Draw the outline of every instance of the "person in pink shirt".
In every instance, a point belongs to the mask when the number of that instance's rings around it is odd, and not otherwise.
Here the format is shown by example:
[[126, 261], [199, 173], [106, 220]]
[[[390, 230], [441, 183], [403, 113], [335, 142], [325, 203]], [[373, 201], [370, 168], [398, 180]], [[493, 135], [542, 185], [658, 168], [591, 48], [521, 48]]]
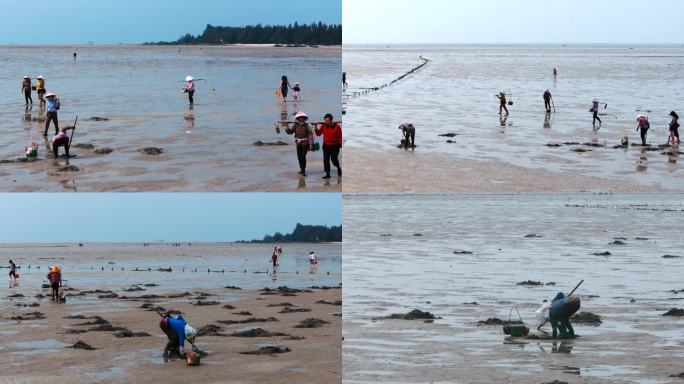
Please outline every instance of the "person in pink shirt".
[[64, 147], [66, 156], [68, 159], [69, 155], [69, 137], [66, 132], [66, 128], [62, 128], [57, 135], [53, 137], [52, 148], [54, 157], [57, 158], [58, 154], [59, 147]]
[[647, 132], [650, 127], [650, 124], [647, 117], [643, 115], [638, 115], [636, 120], [637, 124], [637, 131], [640, 131], [642, 143], [642, 146], [646, 146], [646, 138]]
[[186, 85], [183, 91], [188, 94], [188, 97], [190, 105], [194, 105], [194, 98], [193, 98], [195, 90], [195, 81], [193, 77], [191, 76], [187, 76], [185, 80], [186, 80]]

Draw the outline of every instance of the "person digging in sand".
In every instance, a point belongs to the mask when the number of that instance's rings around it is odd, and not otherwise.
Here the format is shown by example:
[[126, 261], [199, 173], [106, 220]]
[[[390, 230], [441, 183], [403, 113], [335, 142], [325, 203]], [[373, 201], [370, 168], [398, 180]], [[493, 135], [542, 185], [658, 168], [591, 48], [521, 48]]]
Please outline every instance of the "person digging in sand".
[[175, 357], [184, 358], [186, 357], [184, 347], [186, 339], [192, 346], [194, 344], [197, 333], [195, 329], [188, 324], [181, 314], [174, 317], [168, 313], [163, 315], [159, 325], [160, 327], [167, 337], [168, 341], [165, 347], [163, 354], [164, 358], [171, 358]]
[[68, 159], [69, 155], [69, 136], [68, 136], [65, 128], [62, 128], [59, 133], [53, 138], [52, 145], [53, 154], [56, 159], [58, 156], [59, 147], [64, 147], [65, 151], [65, 154]]
[[650, 128], [650, 124], [647, 117], [643, 115], [638, 115], [636, 119], [637, 125], [637, 131], [640, 131], [641, 138], [642, 142], [642, 146], [646, 146], [646, 140], [647, 132]]
[[61, 269], [57, 266], [53, 266], [50, 271], [47, 275], [47, 278], [50, 283], [52, 299], [55, 301], [59, 301], [59, 291], [62, 281]]
[[415, 127], [411, 123], [407, 123], [399, 126], [399, 128], [402, 132], [403, 137], [402, 144], [404, 148], [415, 148]]
[[549, 311], [549, 321], [551, 322], [552, 330], [552, 335], [555, 339], [558, 335], [561, 339], [574, 338], [575, 336], [574, 330], [569, 322], [570, 317], [578, 311], [580, 307], [580, 301], [578, 296], [570, 296], [566, 297], [562, 292], [559, 292], [551, 303]]
[[678, 115], [675, 111], [671, 111], [669, 115], [672, 118], [669, 124], [669, 133], [668, 144], [679, 144], [680, 142], [678, 130], [679, 126], [678, 119]]

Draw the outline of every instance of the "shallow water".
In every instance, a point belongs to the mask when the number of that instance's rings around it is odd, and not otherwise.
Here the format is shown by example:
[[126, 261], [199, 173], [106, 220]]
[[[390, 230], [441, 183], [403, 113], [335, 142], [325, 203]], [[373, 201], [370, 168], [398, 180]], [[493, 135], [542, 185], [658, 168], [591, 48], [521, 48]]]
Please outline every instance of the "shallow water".
[[[137, 284], [156, 283], [159, 287], [144, 287], [145, 291], [122, 293], [129, 296], [175, 291], [196, 291], [202, 289], [211, 289], [231, 285], [245, 289], [252, 288], [287, 286], [298, 287], [317, 285], [338, 285], [341, 281], [341, 245], [332, 243], [324, 244], [283, 244], [283, 253], [279, 260], [280, 267], [275, 275], [271, 268], [270, 256], [274, 246], [269, 244], [193, 243], [189, 245], [185, 243], [178, 247], [167, 244], [127, 244], [87, 243], [80, 247], [76, 244], [53, 245], [37, 244], [4, 245], [0, 250], [1, 257], [13, 259], [20, 267], [20, 286], [40, 288], [51, 265], [60, 265], [63, 277], [69, 286], [82, 290], [97, 289], [110, 289], [116, 291]], [[320, 261], [317, 269], [310, 269], [308, 261], [308, 252], [314, 249]], [[69, 297], [69, 301], [98, 301], [97, 297]], [[172, 272], [159, 272], [158, 268], [172, 268]], [[13, 300], [22, 303], [30, 298]], [[144, 271], [133, 272], [136, 268]], [[241, 291], [229, 291], [236, 294]]]
[[[39, 158], [46, 159], [46, 145], [41, 135], [45, 123], [30, 120], [41, 117], [34, 91], [34, 107], [27, 113], [20, 90], [22, 74], [28, 73], [33, 79], [40, 74], [46, 76], [46, 88], [60, 96], [62, 107], [59, 112], [60, 126], [72, 124], [77, 114], [80, 120], [72, 144], [87, 144], [114, 149], [109, 155], [99, 155], [88, 149], [71, 148], [74, 157], [69, 163], [81, 168], [80, 172], [56, 172], [66, 159], [42, 161], [30, 164], [0, 164], [0, 190], [98, 191], [107, 190], [138, 191], [142, 190], [225, 191], [258, 190], [294, 190], [299, 188], [339, 190], [338, 183], [322, 183], [322, 153], [308, 155], [312, 177], [302, 183], [297, 176], [298, 168], [293, 138], [275, 133], [274, 122], [281, 120], [281, 114], [291, 115], [299, 110], [305, 111], [317, 122], [328, 112], [340, 117], [340, 86], [341, 48], [191, 47], [159, 47], [137, 46], [96, 46], [78, 47], [78, 60], [72, 58], [73, 47], [0, 47], [4, 65], [0, 69], [0, 109], [0, 131], [4, 138], [0, 146], [0, 159], [7, 160], [23, 157], [23, 148], [31, 142], [40, 143]], [[283, 103], [274, 95], [282, 75], [287, 75], [292, 82], [302, 81], [302, 100], [298, 103]], [[194, 109], [188, 109], [187, 98], [181, 91], [188, 73], [201, 80], [197, 80]], [[164, 154], [157, 156], [141, 155], [139, 149], [152, 146], [164, 148]], [[271, 147], [254, 147], [254, 141], [272, 142], [280, 139], [291, 145]], [[109, 118], [109, 121], [87, 121], [94, 116]]]
[[[662, 255], [682, 255], [684, 241], [676, 229], [684, 217], [684, 196], [639, 194], [619, 195], [571, 194], [507, 195], [348, 195], [344, 197], [344, 347], [345, 382], [421, 382], [459, 380], [466, 382], [533, 382], [548, 378], [576, 382], [579, 377], [592, 382], [647, 382], [646, 378], [668, 381], [668, 375], [682, 371], [674, 366], [682, 357], [684, 319], [660, 316], [671, 307], [682, 307], [684, 297], [668, 291], [682, 288], [683, 258], [665, 259]], [[511, 308], [516, 305], [528, 327], [535, 324], [534, 312], [544, 299], [552, 299], [558, 291], [569, 292], [581, 279], [585, 280], [576, 293], [582, 298], [582, 310], [601, 315], [604, 324], [598, 327], [574, 324], [578, 339], [566, 341], [506, 339], [499, 326], [477, 326], [477, 321], [493, 317], [505, 319], [518, 317]], [[426, 310], [442, 318], [429, 325], [420, 321], [374, 320], [378, 317], [414, 309]], [[529, 279], [555, 285], [529, 287], [516, 284]], [[615, 238], [626, 238], [625, 245], [611, 245]], [[610, 256], [592, 255], [609, 250]], [[461, 249], [473, 254], [454, 254]], [[535, 233], [542, 237], [524, 237]]]
[[[345, 98], [345, 121], [356, 134], [347, 136], [347, 145], [395, 152], [402, 135], [397, 128], [403, 122], [412, 122], [416, 127], [416, 151], [448, 153], [457, 158], [480, 160], [496, 160], [526, 168], [556, 171], [574, 171], [580, 174], [680, 190], [684, 189], [684, 171], [677, 156], [662, 155], [663, 150], [643, 151], [639, 147], [612, 149], [624, 135], [629, 135], [630, 143], [640, 143], [635, 121], [636, 114], [648, 114], [651, 124], [647, 142], [654, 145], [667, 142], [669, 111], [684, 109], [680, 101], [682, 82], [679, 75], [684, 69], [684, 47], [678, 46], [393, 46], [351, 46], [343, 47], [343, 70], [347, 72], [349, 88], [347, 95], [387, 83], [420, 63], [420, 54], [432, 61], [427, 66], [390, 87], [363, 96]], [[593, 129], [590, 105], [593, 97], [609, 105], [601, 111], [603, 124], [598, 131]], [[508, 106], [510, 113], [505, 121], [498, 113], [498, 100], [494, 97], [500, 90], [512, 95], [513, 106]], [[548, 88], [553, 95], [556, 112], [546, 115], [541, 94]], [[554, 149], [545, 144], [565, 142], [592, 143], [606, 146], [565, 145]], [[459, 134], [446, 144], [448, 138], [437, 135], [451, 132]], [[552, 67], [559, 70], [558, 80], [553, 81]], [[578, 148], [591, 150], [581, 153], [571, 151]]]

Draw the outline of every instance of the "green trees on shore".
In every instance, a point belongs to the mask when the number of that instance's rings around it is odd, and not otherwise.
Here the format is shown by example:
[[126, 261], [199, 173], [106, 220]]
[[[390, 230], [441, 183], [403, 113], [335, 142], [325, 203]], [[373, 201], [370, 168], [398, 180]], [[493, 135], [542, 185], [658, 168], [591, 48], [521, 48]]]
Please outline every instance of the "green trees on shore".
[[318, 225], [304, 225], [298, 223], [292, 233], [283, 235], [279, 231], [273, 235], [265, 235], [262, 240], [253, 240], [247, 242], [254, 243], [277, 243], [300, 242], [309, 242], [313, 243], [320, 242], [342, 242], [342, 226], [334, 226], [330, 227]]
[[296, 23], [288, 25], [256, 25], [240, 27], [227, 27], [207, 25], [203, 33], [196, 36], [188, 33], [174, 42], [145, 43], [160, 45], [195, 44], [260, 44], [303, 45], [342, 45], [342, 25], [330, 25], [322, 23], [300, 24]]

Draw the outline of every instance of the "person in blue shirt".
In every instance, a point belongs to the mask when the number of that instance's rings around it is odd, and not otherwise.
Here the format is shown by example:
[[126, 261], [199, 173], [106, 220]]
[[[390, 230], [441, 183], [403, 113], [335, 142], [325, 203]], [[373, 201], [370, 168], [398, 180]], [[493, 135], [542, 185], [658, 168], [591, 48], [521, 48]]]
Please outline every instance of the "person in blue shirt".
[[194, 344], [197, 333], [195, 329], [188, 324], [181, 314], [175, 317], [165, 314], [160, 322], [160, 327], [167, 337], [168, 341], [164, 350], [164, 357], [185, 357], [184, 346], [186, 339], [192, 344]]
[[55, 129], [55, 135], [58, 135], [59, 131], [57, 111], [60, 109], [60, 101], [55, 94], [50, 92], [46, 96], [46, 106], [47, 110], [45, 128], [43, 136], [47, 136], [47, 132], [51, 121], [54, 121]]

